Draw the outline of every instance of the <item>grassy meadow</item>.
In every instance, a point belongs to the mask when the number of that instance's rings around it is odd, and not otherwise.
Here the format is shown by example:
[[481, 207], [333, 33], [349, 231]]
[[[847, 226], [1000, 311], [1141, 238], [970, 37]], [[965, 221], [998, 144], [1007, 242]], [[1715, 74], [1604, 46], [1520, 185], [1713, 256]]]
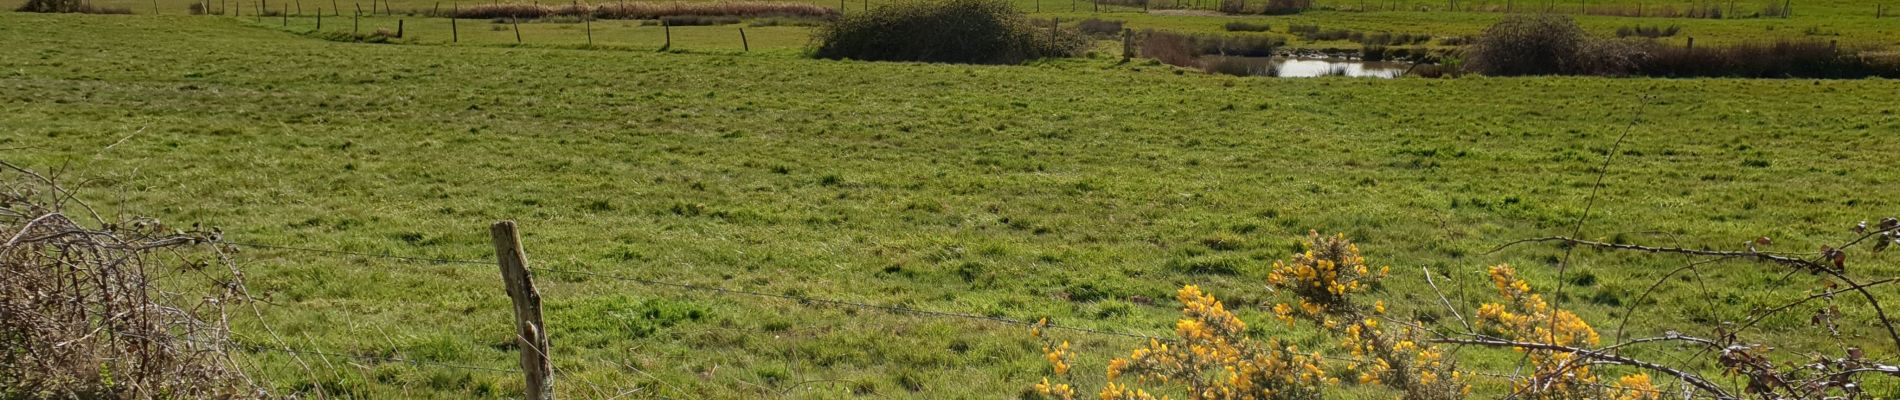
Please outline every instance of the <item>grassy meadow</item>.
[[[1543, 291], [1554, 290], [1561, 247], [1531, 245], [1491, 251], [1513, 239], [1568, 234], [1591, 203], [1583, 236], [1603, 240], [1731, 249], [1756, 236], [1773, 237], [1776, 251], [1808, 252], [1843, 238], [1855, 222], [1894, 214], [1900, 203], [1892, 154], [1900, 151], [1900, 82], [1886, 80], [1605, 79], [1601, 78], [1269, 79], [1214, 76], [1108, 55], [1001, 67], [801, 59], [803, 27], [747, 27], [754, 52], [740, 53], [735, 26], [674, 28], [675, 52], [654, 52], [659, 27], [600, 20], [591, 49], [575, 24], [523, 23], [524, 47], [486, 21], [460, 20], [461, 44], [444, 44], [447, 19], [406, 19], [414, 45], [341, 43], [311, 35], [315, 20], [194, 17], [167, 15], [100, 16], [0, 13], [0, 160], [63, 175], [101, 212], [217, 226], [233, 241], [466, 260], [492, 259], [487, 225], [501, 219], [520, 220], [531, 263], [547, 268], [1028, 320], [1143, 335], [1170, 334], [1179, 307], [1171, 294], [1183, 284], [1199, 284], [1232, 305], [1258, 336], [1320, 344], [1316, 333], [1273, 322], [1263, 275], [1309, 230], [1346, 233], [1395, 274], [1381, 291], [1398, 315], [1444, 318], [1420, 268], [1428, 269], [1466, 312], [1491, 298], [1483, 267], [1511, 263]], [[675, 398], [1015, 398], [1047, 371], [1036, 340], [1022, 327], [658, 287], [593, 275], [540, 272], [562, 397]], [[493, 266], [413, 262], [248, 248], [238, 256], [261, 312], [233, 320], [242, 341], [352, 354], [491, 368], [512, 368], [511, 311]], [[1713, 263], [1640, 296], [1647, 286], [1689, 259], [1579, 250], [1562, 304], [1609, 329], [1635, 305], [1626, 336], [1689, 333], [1806, 295], [1817, 279], [1760, 263]], [[522, 384], [512, 373], [253, 352], [239, 360], [277, 393], [382, 398], [501, 398], [519, 395]], [[1894, 41], [1900, 20], [1853, 16], [1868, 4], [1842, 1], [1811, 6], [1837, 13], [1789, 20], [1668, 21], [1750, 33], [1827, 24], [1859, 41]], [[1371, 28], [1476, 31], [1501, 13], [1320, 13], [1259, 19]], [[1086, 377], [1139, 340], [1052, 330], [1075, 345]], [[1802, 314], [1767, 320], [1755, 334], [1767, 341], [1825, 348]], [[1126, 15], [1132, 26], [1180, 24], [1216, 29], [1226, 18]], [[1854, 276], [1891, 277], [1900, 271], [1894, 260], [1857, 254]], [[1473, 349], [1466, 355], [1477, 367], [1508, 372], [1516, 356]], [[1847, 340], [1879, 343], [1885, 334], [1850, 323]], [[1870, 317], [1856, 297], [1841, 297], [1848, 322]], [[1337, 397], [1384, 393], [1348, 384]], [[1503, 382], [1476, 380], [1482, 393], [1500, 393]], [[392, 27], [394, 17], [364, 19], [364, 27]], [[325, 31], [348, 29], [348, 19], [324, 19]], [[1886, 381], [1871, 389], [1893, 398], [1900, 386]], [[1594, 203], [1586, 201], [1600, 173], [1604, 183]], [[1621, 22], [1583, 18], [1592, 29]], [[1869, 357], [1900, 356], [1874, 347]]]

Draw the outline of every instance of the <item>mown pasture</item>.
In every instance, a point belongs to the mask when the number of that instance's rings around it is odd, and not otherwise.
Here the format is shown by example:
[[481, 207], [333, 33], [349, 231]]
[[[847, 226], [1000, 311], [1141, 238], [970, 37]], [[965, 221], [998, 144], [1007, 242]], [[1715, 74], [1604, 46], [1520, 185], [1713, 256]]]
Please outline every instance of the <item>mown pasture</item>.
[[[1264, 336], [1312, 339], [1312, 333], [1276, 324], [1256, 305], [1276, 297], [1260, 283], [1267, 262], [1285, 256], [1305, 231], [1345, 232], [1396, 274], [1386, 292], [1400, 315], [1436, 314], [1421, 266], [1470, 291], [1465, 307], [1483, 301], [1483, 266], [1509, 262], [1549, 291], [1562, 249], [1533, 246], [1490, 252], [1512, 239], [1569, 233], [1599, 172], [1605, 181], [1583, 235], [1606, 240], [1727, 248], [1766, 235], [1785, 251], [1811, 251], [1860, 220], [1895, 214], [1900, 84], [1890, 80], [1791, 80], [1536, 78], [1396, 79], [1262, 79], [1213, 76], [1110, 57], [989, 66], [821, 61], [798, 58], [789, 39], [767, 52], [582, 49], [574, 45], [384, 45], [331, 42], [248, 18], [0, 14], [0, 159], [85, 180], [74, 186], [101, 211], [221, 227], [230, 240], [363, 252], [480, 260], [491, 256], [486, 225], [502, 218], [522, 221], [532, 261], [550, 268], [1022, 319], [1157, 336], [1172, 329], [1174, 288], [1192, 282], [1224, 297]], [[652, 287], [598, 276], [542, 274], [562, 395], [689, 397], [1011, 397], [1044, 374], [1036, 343], [1019, 327]], [[245, 340], [268, 344], [265, 323], [298, 347], [493, 368], [512, 366], [507, 303], [493, 268], [251, 249], [239, 256], [264, 314], [235, 321]], [[1697, 277], [1667, 280], [1649, 300], [1636, 294], [1686, 259], [1581, 251], [1564, 304], [1597, 321], [1613, 320], [1634, 303], [1648, 307], [1631, 320], [1631, 332], [1696, 331], [1805, 294], [1815, 279], [1758, 263], [1714, 263]], [[402, 364], [353, 365], [337, 359], [309, 374], [282, 353], [260, 352], [243, 357], [278, 392], [450, 398], [514, 396], [522, 384], [511, 374]], [[1059, 332], [1094, 366], [1136, 344], [1134, 339]], [[1768, 320], [1768, 341], [1819, 346], [1804, 318]], [[1854, 266], [1868, 277], [1900, 273], [1890, 259], [1871, 258]], [[1850, 322], [1868, 317], [1852, 298], [1842, 298]], [[1509, 368], [1509, 353], [1478, 360], [1486, 367]], [[1875, 342], [1871, 327], [1855, 326], [1847, 334]]]

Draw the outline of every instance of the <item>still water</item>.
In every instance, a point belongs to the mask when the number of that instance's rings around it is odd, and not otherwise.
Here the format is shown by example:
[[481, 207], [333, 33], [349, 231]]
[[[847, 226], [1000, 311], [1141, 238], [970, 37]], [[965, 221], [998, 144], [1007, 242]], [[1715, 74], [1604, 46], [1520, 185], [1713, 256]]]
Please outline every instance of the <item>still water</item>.
[[1331, 58], [1280, 57], [1225, 57], [1213, 56], [1202, 60], [1211, 72], [1247, 76], [1300, 77], [1340, 76], [1353, 77], [1393, 78], [1402, 75], [1411, 67], [1411, 63], [1379, 61], [1367, 61]]

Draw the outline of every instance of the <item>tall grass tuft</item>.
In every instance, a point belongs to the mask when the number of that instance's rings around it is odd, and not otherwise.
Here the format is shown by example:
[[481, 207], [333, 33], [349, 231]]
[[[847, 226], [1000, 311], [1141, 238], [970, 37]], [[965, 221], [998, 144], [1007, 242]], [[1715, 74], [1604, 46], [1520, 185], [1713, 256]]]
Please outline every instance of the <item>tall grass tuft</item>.
[[921, 2], [901, 3], [839, 18], [820, 28], [814, 35], [817, 46], [813, 53], [817, 58], [883, 61], [911, 61], [988, 64], [1013, 64], [1037, 58], [1074, 56], [1085, 52], [1089, 40], [1077, 31], [1035, 26], [1020, 12], [1004, 0], [948, 0], [940, 2]]

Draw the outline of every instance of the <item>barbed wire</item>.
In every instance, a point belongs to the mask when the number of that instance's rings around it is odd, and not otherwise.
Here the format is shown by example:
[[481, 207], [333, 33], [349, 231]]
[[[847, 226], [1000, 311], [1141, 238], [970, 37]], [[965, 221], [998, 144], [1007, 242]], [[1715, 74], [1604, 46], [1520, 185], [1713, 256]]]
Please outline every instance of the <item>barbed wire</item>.
[[219, 241], [215, 243], [255, 248], [306, 252], [333, 255], [347, 255], [398, 260], [412, 262], [419, 262], [441, 264], [496, 265], [494, 261], [445, 259], [439, 258], [370, 253], [298, 247], [268, 244], [226, 241]]
[[266, 351], [297, 355], [310, 355], [362, 361], [393, 363], [403, 363], [421, 366], [427, 366], [471, 370], [512, 373], [518, 373], [522, 371], [517, 368], [497, 368], [419, 360], [412, 358], [347, 354], [282, 346], [257, 345], [237, 343], [233, 341], [215, 341], [182, 337], [171, 337], [171, 339], [211, 346], [227, 346], [247, 351]]
[[[825, 304], [874, 310], [897, 314], [910, 314], [931, 317], [964, 319], [1025, 326], [1036, 326], [1039, 322], [1001, 317], [884, 305], [784, 294], [776, 294], [702, 285], [661, 281], [614, 274], [599, 273], [557, 268], [532, 267], [529, 269], [565, 274], [611, 279], [654, 286], [663, 286], [691, 290], [716, 292], [731, 295], [739, 295], [789, 300], [802, 303]], [[1110, 331], [1048, 323], [1043, 328], [1069, 331], [1089, 334], [1144, 339], [1171, 342], [1171, 339], [1139, 334]]]
[[[715, 293], [793, 301], [802, 304], [821, 304], [872, 310], [889, 313], [938, 318], [951, 318], [1023, 326], [1037, 326], [1039, 322], [1002, 317], [895, 306], [786, 294], [778, 294], [697, 284], [673, 282], [608, 273], [592, 272], [565, 268], [529, 267], [529, 270], [608, 279], [645, 285]], [[519, 373], [520, 369], [505, 369], [426, 361], [397, 357], [387, 357], [344, 354], [304, 349], [255, 345], [239, 345], [243, 349], [255, 351], [270, 351], [291, 354], [302, 354], [358, 360], [405, 363], [440, 367], [498, 372]], [[358, 252], [243, 242], [221, 241], [217, 243], [247, 247], [337, 255], [359, 256], [413, 262], [441, 264], [494, 265], [493, 261], [464, 260]], [[1047, 323], [1042, 325], [1044, 329], [1054, 329], [1095, 335], [1142, 339], [1173, 343], [1174, 339], [1138, 334]], [[1466, 371], [1468, 376], [1515, 381], [1521, 377], [1475, 371]], [[1592, 384], [1597, 387], [1642, 390], [1606, 384]], [[1343, 358], [1328, 356], [1336, 361], [1350, 361]], [[1645, 390], [1662, 394], [1669, 394], [1662, 390]], [[191, 339], [183, 339], [200, 343], [215, 344]], [[1702, 397], [1697, 393], [1690, 396]]]

